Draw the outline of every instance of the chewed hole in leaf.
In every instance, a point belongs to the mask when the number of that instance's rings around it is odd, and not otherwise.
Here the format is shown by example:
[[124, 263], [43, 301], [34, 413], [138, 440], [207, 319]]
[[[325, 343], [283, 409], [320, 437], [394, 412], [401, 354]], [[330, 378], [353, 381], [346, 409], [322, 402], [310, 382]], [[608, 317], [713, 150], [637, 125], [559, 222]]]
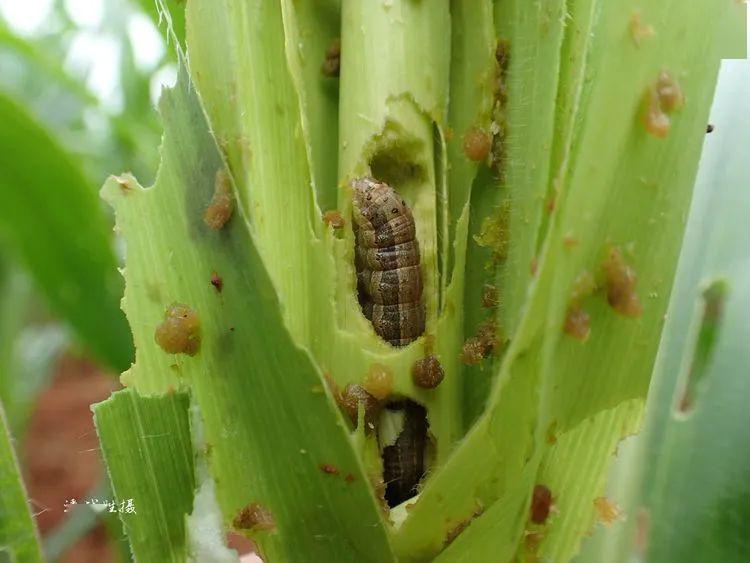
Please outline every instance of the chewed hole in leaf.
[[419, 161], [423, 148], [422, 143], [391, 124], [387, 124], [383, 132], [374, 142], [374, 149], [369, 159], [372, 176], [377, 179], [399, 189], [422, 184], [428, 176], [424, 163]]
[[430, 440], [428, 434], [429, 423], [426, 409], [421, 405], [410, 400], [403, 400], [388, 404], [379, 424], [379, 440], [382, 448], [383, 480], [385, 487], [384, 497], [389, 507], [394, 507], [415, 496], [429, 464], [430, 452], [429, 453]]
[[684, 373], [682, 383], [678, 385], [675, 406], [676, 413], [684, 415], [692, 411], [695, 407], [697, 398], [710, 366], [721, 328], [725, 304], [729, 289], [728, 285], [725, 280], [713, 280], [701, 294], [701, 302], [699, 308], [701, 312], [701, 321], [688, 358], [687, 368]]

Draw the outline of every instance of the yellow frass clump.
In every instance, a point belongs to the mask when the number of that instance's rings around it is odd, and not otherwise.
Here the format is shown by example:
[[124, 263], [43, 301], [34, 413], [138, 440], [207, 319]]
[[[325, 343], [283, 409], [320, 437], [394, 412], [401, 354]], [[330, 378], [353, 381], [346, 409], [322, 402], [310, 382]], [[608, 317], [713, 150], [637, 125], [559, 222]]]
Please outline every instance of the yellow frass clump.
[[155, 333], [155, 341], [164, 351], [173, 354], [182, 353], [193, 357], [199, 350], [201, 341], [200, 328], [200, 320], [195, 310], [186, 305], [179, 303], [173, 303], [166, 309], [163, 321], [157, 327]]

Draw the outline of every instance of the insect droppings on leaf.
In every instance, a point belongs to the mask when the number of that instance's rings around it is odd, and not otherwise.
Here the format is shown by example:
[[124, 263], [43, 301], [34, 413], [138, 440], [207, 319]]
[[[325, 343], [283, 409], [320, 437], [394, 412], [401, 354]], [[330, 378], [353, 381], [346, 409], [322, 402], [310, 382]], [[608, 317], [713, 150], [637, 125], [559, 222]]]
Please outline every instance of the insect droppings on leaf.
[[465, 133], [463, 139], [463, 150], [465, 155], [471, 160], [475, 162], [481, 162], [486, 160], [492, 148], [492, 137], [488, 132], [476, 127], [470, 127]]
[[460, 357], [461, 362], [467, 365], [479, 365], [482, 361], [484, 357], [484, 347], [480, 339], [476, 337], [471, 337], [465, 341]]
[[489, 130], [492, 135], [491, 162], [491, 168], [495, 176], [500, 179], [504, 178], [506, 154], [506, 140], [508, 129], [508, 123], [506, 115], [506, 109], [508, 98], [508, 69], [510, 62], [510, 41], [501, 38], [496, 42], [495, 58], [496, 62], [493, 89], [494, 98], [492, 112], [492, 122]]
[[490, 284], [485, 284], [483, 288], [482, 299], [481, 301], [484, 308], [494, 308], [499, 304], [497, 286]]
[[564, 333], [581, 341], [587, 340], [590, 334], [590, 316], [582, 307], [581, 301], [586, 297], [594, 292], [596, 288], [596, 282], [592, 274], [588, 271], [584, 271], [574, 281], [572, 287], [571, 295], [563, 326]]
[[564, 333], [582, 342], [587, 340], [590, 334], [590, 315], [578, 305], [573, 305], [568, 308], [563, 327]]
[[221, 293], [223, 288], [223, 280], [216, 272], [212, 272], [210, 280], [211, 285], [215, 288], [217, 292]]
[[637, 276], [634, 270], [626, 264], [618, 247], [611, 247], [607, 258], [602, 265], [605, 278], [607, 300], [611, 307], [620, 314], [630, 317], [639, 317], [642, 313], [642, 307], [635, 289], [637, 282]]
[[551, 491], [546, 485], [538, 484], [534, 487], [530, 509], [530, 518], [533, 523], [538, 524], [544, 524], [548, 518], [552, 505], [553, 500]]
[[497, 40], [495, 54], [495, 58], [497, 63], [499, 67], [503, 72], [507, 71], [509, 65], [510, 59], [510, 41], [507, 39], [501, 38]]
[[504, 200], [494, 212], [484, 218], [482, 222], [479, 234], [473, 235], [473, 239], [479, 246], [491, 249], [492, 253], [492, 261], [486, 266], [489, 267], [504, 262], [508, 257], [510, 216], [511, 207], [510, 201]]
[[445, 375], [444, 370], [438, 359], [433, 355], [429, 355], [416, 361], [412, 366], [411, 373], [414, 384], [425, 389], [435, 389], [443, 380]]
[[706, 133], [708, 134], [713, 132], [715, 128], [714, 125], [709, 123], [706, 128]]
[[658, 138], [662, 138], [666, 136], [671, 126], [670, 119], [668, 115], [683, 107], [685, 103], [685, 97], [679, 84], [669, 71], [661, 70], [654, 85], [648, 87], [644, 95], [642, 120], [647, 131]]
[[502, 343], [501, 339], [498, 335], [498, 327], [494, 318], [490, 317], [478, 326], [477, 332], [477, 336], [484, 346], [484, 353], [485, 357], [491, 354], [498, 354], [502, 347]]
[[642, 13], [640, 11], [636, 11], [631, 14], [629, 24], [630, 36], [637, 47], [640, 47], [643, 40], [654, 35], [654, 30], [652, 26], [643, 21]]
[[378, 363], [373, 363], [363, 381], [362, 385], [365, 391], [378, 400], [384, 400], [392, 393], [394, 378], [392, 370], [388, 367]]
[[273, 516], [269, 510], [260, 503], [254, 502], [242, 508], [235, 517], [233, 521], [233, 527], [236, 529], [256, 531], [268, 531], [273, 530], [276, 526]]
[[344, 227], [346, 223], [344, 218], [338, 210], [329, 210], [324, 213], [323, 218], [324, 223], [329, 226], [335, 229], [340, 229]]
[[361, 385], [351, 383], [347, 385], [340, 395], [340, 405], [349, 417], [353, 424], [357, 425], [359, 406], [361, 403], [364, 410], [364, 417], [366, 428], [373, 424], [381, 407], [381, 403], [372, 395], [365, 390]]
[[501, 350], [502, 342], [498, 335], [498, 328], [494, 318], [490, 317], [478, 325], [476, 335], [467, 339], [464, 343], [460, 357], [460, 360], [466, 365], [479, 365], [483, 359], [492, 354], [496, 354]]
[[198, 351], [201, 343], [200, 328], [200, 320], [196, 312], [185, 304], [173, 303], [165, 310], [164, 319], [157, 327], [155, 333], [155, 341], [164, 351], [172, 354], [183, 353], [193, 357]]
[[558, 427], [557, 421], [552, 421], [549, 425], [547, 429], [546, 438], [547, 444], [554, 445], [557, 441], [557, 425]]
[[331, 464], [324, 463], [319, 466], [320, 470], [324, 473], [331, 475], [338, 475], [340, 474], [340, 470], [335, 466]]
[[220, 230], [230, 219], [234, 210], [234, 202], [231, 191], [230, 181], [228, 176], [224, 169], [219, 169], [216, 173], [214, 185], [214, 191], [212, 199], [205, 211], [203, 217], [204, 223], [210, 228], [214, 230]]
[[685, 102], [685, 98], [680, 86], [674, 77], [666, 70], [661, 70], [657, 79], [656, 88], [661, 109], [668, 114], [683, 107]]
[[574, 303], [578, 303], [583, 299], [594, 292], [597, 288], [595, 279], [589, 270], [585, 270], [577, 276], [572, 285], [570, 301]]
[[324, 61], [321, 70], [325, 76], [334, 78], [340, 75], [341, 42], [339, 38], [332, 39], [332, 41], [326, 51]]
[[593, 503], [596, 509], [600, 521], [607, 526], [608, 526], [622, 518], [622, 512], [618, 506], [607, 498], [602, 496], [594, 499]]
[[671, 125], [670, 119], [662, 109], [659, 103], [659, 97], [655, 87], [651, 86], [646, 90], [642, 103], [643, 107], [642, 122], [647, 132], [658, 138], [662, 138], [666, 137], [670, 129]]

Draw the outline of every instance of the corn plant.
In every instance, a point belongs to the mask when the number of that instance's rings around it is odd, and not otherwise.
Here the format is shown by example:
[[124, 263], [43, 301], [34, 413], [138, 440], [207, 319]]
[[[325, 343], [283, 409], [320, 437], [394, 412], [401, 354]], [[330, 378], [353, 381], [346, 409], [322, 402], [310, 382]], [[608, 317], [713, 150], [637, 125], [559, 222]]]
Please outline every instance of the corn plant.
[[[638, 431], [666, 313], [720, 60], [741, 53], [743, 7], [731, 1], [698, 0], [688, 8], [668, 0], [643, 3], [588, 0], [382, 0], [190, 0], [184, 8], [185, 46], [171, 30], [172, 20], [163, 3], [158, 4], [179, 57], [178, 82], [163, 92], [159, 106], [164, 126], [160, 168], [154, 186], [144, 189], [130, 173], [108, 178], [101, 195], [116, 209], [116, 230], [126, 241], [124, 308], [136, 346], [136, 361], [121, 377], [126, 389], [92, 408], [108, 468], [133, 556], [140, 561], [235, 561], [224, 540], [228, 529], [251, 537], [266, 561], [570, 561], [587, 532], [614, 510], [602, 495], [610, 461], [621, 439]], [[362, 181], [385, 185], [414, 219], [424, 327], [409, 342], [388, 343], [359, 286], [362, 203], [355, 200]]]

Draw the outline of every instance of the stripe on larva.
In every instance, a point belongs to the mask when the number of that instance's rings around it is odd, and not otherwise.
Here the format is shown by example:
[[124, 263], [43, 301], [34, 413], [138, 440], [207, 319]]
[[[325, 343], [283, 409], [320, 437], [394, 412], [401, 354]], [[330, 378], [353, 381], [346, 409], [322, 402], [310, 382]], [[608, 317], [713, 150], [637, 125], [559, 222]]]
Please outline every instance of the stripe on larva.
[[394, 346], [405, 346], [420, 336], [424, 332], [425, 310], [422, 301], [422, 285], [419, 249], [412, 212], [390, 185], [370, 178], [363, 178], [352, 181], [353, 195], [353, 221], [355, 233], [355, 257], [358, 280], [358, 294], [363, 313], [372, 323], [376, 333]]

